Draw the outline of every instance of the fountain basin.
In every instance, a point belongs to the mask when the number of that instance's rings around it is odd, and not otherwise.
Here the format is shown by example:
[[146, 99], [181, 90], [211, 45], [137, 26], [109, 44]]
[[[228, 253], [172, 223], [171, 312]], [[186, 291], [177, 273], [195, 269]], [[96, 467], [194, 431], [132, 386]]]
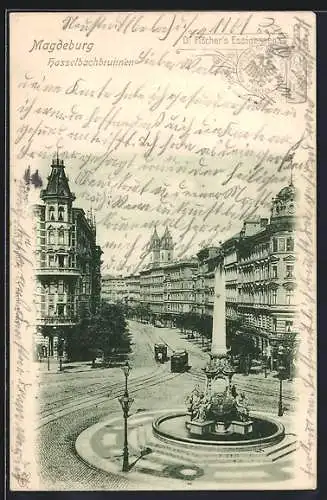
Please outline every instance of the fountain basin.
[[202, 436], [198, 436], [190, 435], [185, 425], [189, 418], [188, 412], [182, 411], [167, 413], [157, 418], [153, 422], [152, 427], [154, 435], [159, 439], [168, 443], [181, 443], [202, 448], [213, 447], [217, 447], [220, 449], [223, 447], [248, 450], [260, 449], [274, 445], [283, 440], [285, 433], [284, 425], [275, 418], [256, 414], [255, 412], [251, 413], [250, 417], [253, 424], [253, 432], [244, 435], [232, 433], [220, 434], [213, 434]]

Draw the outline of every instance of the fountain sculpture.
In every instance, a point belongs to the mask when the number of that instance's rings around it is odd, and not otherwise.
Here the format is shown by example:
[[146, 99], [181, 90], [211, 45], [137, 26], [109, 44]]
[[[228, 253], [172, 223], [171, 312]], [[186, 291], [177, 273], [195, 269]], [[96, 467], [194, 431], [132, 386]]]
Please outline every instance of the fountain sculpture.
[[189, 418], [186, 422], [186, 427], [191, 435], [204, 435], [229, 433], [246, 435], [252, 433], [253, 423], [249, 417], [249, 412], [244, 393], [238, 393], [235, 386], [232, 386], [232, 378], [234, 374], [226, 344], [225, 317], [225, 289], [223, 264], [221, 262], [216, 269], [215, 278], [215, 295], [212, 340], [210, 359], [204, 370], [206, 377], [205, 391], [200, 391], [197, 386], [186, 399]]

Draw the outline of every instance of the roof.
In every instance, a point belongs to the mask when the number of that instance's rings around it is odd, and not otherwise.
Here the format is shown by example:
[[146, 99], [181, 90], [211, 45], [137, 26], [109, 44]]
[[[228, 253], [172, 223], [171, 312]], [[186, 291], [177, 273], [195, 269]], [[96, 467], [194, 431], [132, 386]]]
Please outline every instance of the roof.
[[296, 189], [292, 183], [289, 184], [289, 185], [281, 189], [279, 193], [277, 194], [276, 199], [282, 200], [285, 201], [290, 199], [294, 199], [296, 196]]
[[65, 173], [65, 166], [63, 160], [59, 160], [58, 155], [52, 162], [51, 166], [52, 170], [48, 178], [48, 183], [46, 188], [41, 191], [41, 199], [53, 198], [57, 197], [62, 198], [69, 198], [72, 202], [75, 198], [75, 196], [70, 190], [68, 179]]

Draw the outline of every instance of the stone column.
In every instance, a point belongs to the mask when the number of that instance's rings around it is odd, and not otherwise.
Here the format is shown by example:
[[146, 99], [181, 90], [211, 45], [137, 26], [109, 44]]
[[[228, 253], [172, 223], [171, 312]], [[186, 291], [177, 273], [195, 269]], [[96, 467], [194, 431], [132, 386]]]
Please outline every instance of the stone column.
[[214, 307], [213, 310], [213, 322], [212, 339], [211, 354], [214, 356], [222, 356], [227, 353], [226, 338], [226, 312], [225, 289], [225, 275], [224, 266], [223, 262], [218, 264], [215, 273]]

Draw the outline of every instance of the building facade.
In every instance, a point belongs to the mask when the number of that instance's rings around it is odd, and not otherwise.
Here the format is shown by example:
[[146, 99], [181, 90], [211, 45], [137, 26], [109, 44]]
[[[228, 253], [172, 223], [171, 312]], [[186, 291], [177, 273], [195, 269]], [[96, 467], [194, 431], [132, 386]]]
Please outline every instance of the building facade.
[[156, 231], [156, 227], [150, 240], [149, 247], [149, 254], [150, 258], [149, 263], [140, 273], [139, 289], [140, 291], [140, 301], [144, 306], [148, 306], [155, 317], [164, 316], [168, 318], [181, 313], [193, 311], [194, 301], [194, 285], [193, 276], [197, 269], [198, 265], [196, 259], [174, 260], [173, 256], [174, 242], [167, 226], [161, 239]]
[[[58, 157], [52, 161], [51, 168], [46, 189], [42, 190], [40, 196], [43, 203], [33, 206], [34, 214], [36, 241], [36, 294], [35, 298], [37, 335], [36, 344], [48, 350], [47, 354], [54, 355], [56, 351], [57, 340], [70, 328], [77, 325], [83, 315], [88, 315], [95, 313], [100, 303], [101, 281], [101, 249], [96, 243], [96, 229], [95, 220], [91, 213], [86, 216], [83, 209], [73, 207], [75, 196], [70, 189], [64, 163]], [[48, 344], [43, 337], [48, 336]]]
[[102, 276], [101, 289], [101, 298], [109, 303], [118, 303], [120, 302], [126, 304], [128, 297], [128, 289], [127, 285], [126, 278], [121, 275], [115, 276], [107, 275]]
[[164, 295], [164, 312], [172, 316], [194, 311], [195, 290], [195, 286], [193, 277], [198, 267], [198, 263], [196, 259], [189, 259], [185, 260], [176, 261], [170, 264], [166, 264], [163, 269], [164, 273], [163, 289]]
[[195, 303], [193, 309], [196, 314], [213, 316], [214, 293], [215, 283], [215, 269], [216, 263], [215, 258], [219, 252], [219, 247], [205, 247], [197, 253], [198, 267], [193, 277], [195, 293], [194, 299]]
[[132, 274], [125, 277], [125, 280], [127, 292], [127, 304], [131, 307], [136, 307], [140, 302], [140, 277], [139, 273], [134, 275]]
[[269, 352], [272, 357], [280, 342], [293, 342], [298, 336], [296, 321], [296, 248], [295, 240], [296, 232], [296, 191], [294, 186], [290, 184], [279, 192], [272, 204], [270, 220], [261, 218], [248, 219], [244, 222], [242, 230], [236, 235], [221, 244], [219, 254], [206, 260], [207, 265], [215, 268], [223, 257], [224, 273], [227, 333], [231, 334], [239, 332], [252, 337], [256, 346], [260, 352]]

